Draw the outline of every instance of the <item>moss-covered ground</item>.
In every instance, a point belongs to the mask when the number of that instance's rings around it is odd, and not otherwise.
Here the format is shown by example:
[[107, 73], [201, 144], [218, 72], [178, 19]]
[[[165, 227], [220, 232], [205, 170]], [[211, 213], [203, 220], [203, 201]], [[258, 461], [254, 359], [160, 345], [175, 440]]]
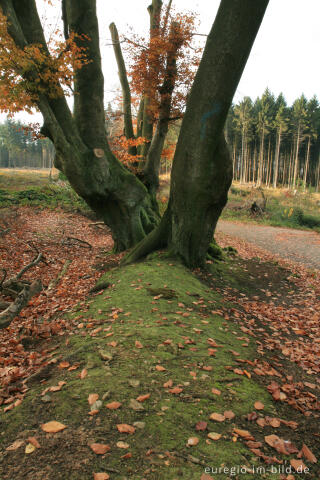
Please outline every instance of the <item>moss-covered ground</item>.
[[[287, 478], [275, 473], [250, 450], [244, 438], [234, 432], [234, 428], [249, 430], [255, 440], [264, 442], [264, 436], [275, 432], [271, 427], [261, 428], [247, 421], [246, 416], [255, 411], [258, 416], [280, 417], [290, 420], [298, 415], [274, 401], [259, 377], [250, 373], [250, 362], [257, 358], [256, 343], [228, 314], [234, 306], [224, 300], [222, 285], [238, 289], [244, 295], [256, 295], [257, 281], [250, 280], [241, 263], [230, 258], [213, 266], [207, 283], [202, 276], [189, 271], [177, 261], [160, 255], [156, 255], [143, 262], [110, 270], [99, 281], [111, 283], [109, 287], [88, 298], [87, 302], [77, 306], [71, 315], [76, 328], [62, 338], [53, 351], [49, 367], [27, 383], [29, 389], [23, 402], [13, 410], [0, 415], [0, 480], [34, 479], [93, 480], [93, 472], [106, 472], [112, 480], [174, 480], [178, 479], [195, 480], [242, 478], [255, 480], [259, 478], [276, 479]], [[68, 426], [60, 433], [45, 433], [40, 425], [54, 420]], [[287, 272], [278, 269], [276, 288], [288, 288]], [[107, 444], [111, 449], [103, 455], [97, 455], [88, 446], [93, 443]], [[29, 437], [36, 437], [41, 446], [28, 455], [24, 451]], [[266, 456], [289, 460], [288, 456], [280, 455], [265, 443], [262, 449]], [[118, 424], [128, 424], [134, 427], [134, 434], [118, 433]], [[89, 394], [98, 394], [100, 402], [90, 407], [88, 399]], [[228, 411], [223, 422], [211, 420], [210, 415], [214, 413], [223, 414]], [[60, 390], [43, 394], [43, 390], [65, 381]], [[23, 441], [18, 449], [5, 450], [17, 440]], [[112, 402], [120, 402], [119, 408], [111, 410], [105, 406]], [[264, 403], [263, 413], [253, 407], [256, 401]], [[221, 434], [220, 440], [210, 440], [210, 432]], [[316, 478], [314, 465], [308, 478]], [[252, 471], [257, 467], [266, 469], [264, 473]], [[193, 437], [197, 438], [194, 446], [187, 445]], [[144, 394], [149, 396], [142, 401], [135, 400]], [[275, 270], [275, 265], [266, 265], [267, 270]], [[297, 432], [288, 429], [293, 440]], [[218, 468], [225, 469], [225, 473], [215, 473]], [[233, 467], [243, 472], [227, 470]], [[97, 411], [89, 415], [92, 408]]]

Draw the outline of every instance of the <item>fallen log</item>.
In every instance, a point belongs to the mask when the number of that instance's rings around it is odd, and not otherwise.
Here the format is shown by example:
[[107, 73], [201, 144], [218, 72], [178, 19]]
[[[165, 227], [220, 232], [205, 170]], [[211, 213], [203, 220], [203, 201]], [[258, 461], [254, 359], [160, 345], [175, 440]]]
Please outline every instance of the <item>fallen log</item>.
[[42, 283], [40, 280], [36, 280], [30, 285], [26, 285], [23, 289], [17, 296], [15, 300], [2, 312], [0, 314], [0, 329], [8, 327], [13, 320], [28, 303], [31, 298], [39, 293], [42, 289]]

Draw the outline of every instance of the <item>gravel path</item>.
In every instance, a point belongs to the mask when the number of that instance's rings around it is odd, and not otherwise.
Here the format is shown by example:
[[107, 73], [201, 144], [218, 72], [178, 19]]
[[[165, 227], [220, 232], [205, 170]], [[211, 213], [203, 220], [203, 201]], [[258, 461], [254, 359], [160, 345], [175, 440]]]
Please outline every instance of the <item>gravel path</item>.
[[320, 234], [315, 232], [260, 225], [239, 223], [220, 220], [217, 227], [217, 231], [236, 237], [249, 242], [267, 251], [294, 262], [302, 264], [309, 268], [316, 269], [320, 269]]

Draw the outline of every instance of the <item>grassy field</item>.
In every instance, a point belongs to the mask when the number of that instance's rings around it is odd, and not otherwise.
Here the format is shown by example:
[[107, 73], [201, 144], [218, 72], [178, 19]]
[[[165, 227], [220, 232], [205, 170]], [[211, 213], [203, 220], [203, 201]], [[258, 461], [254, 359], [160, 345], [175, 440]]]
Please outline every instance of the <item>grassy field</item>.
[[[320, 230], [320, 193], [311, 193], [300, 191], [295, 192], [283, 189], [264, 189], [262, 194], [260, 190], [251, 186], [245, 186], [234, 183], [230, 190], [228, 203], [222, 214], [222, 219], [287, 227], [292, 228]], [[58, 171], [46, 169], [42, 170], [20, 169], [0, 169], [0, 207], [7, 207], [11, 205], [31, 205], [47, 207], [53, 207], [60, 206], [67, 209], [71, 208], [88, 213], [88, 209], [84, 203], [65, 182], [58, 181]], [[161, 184], [159, 196], [160, 210], [164, 212], [169, 196], [169, 184], [170, 180], [168, 176], [161, 176]], [[260, 207], [263, 203], [263, 194], [266, 200], [266, 210], [260, 214], [251, 214], [250, 207], [255, 202]]]

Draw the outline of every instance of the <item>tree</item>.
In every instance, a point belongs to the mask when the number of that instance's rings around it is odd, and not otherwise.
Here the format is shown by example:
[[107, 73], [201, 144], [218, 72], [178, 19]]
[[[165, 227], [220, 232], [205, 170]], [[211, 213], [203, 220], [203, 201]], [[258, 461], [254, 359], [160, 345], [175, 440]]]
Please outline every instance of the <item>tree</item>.
[[249, 97], [245, 97], [234, 109], [235, 119], [236, 124], [239, 129], [241, 133], [241, 161], [240, 178], [240, 182], [244, 183], [246, 179], [247, 167], [247, 147], [248, 137], [250, 133], [250, 129], [252, 125], [252, 102]]
[[[145, 186], [115, 158], [110, 149], [105, 133], [105, 120], [103, 96], [103, 83], [95, 0], [64, 0], [64, 23], [66, 36], [72, 35], [74, 44], [80, 52], [85, 48], [87, 62], [74, 72], [74, 111], [72, 115], [66, 101], [54, 59], [47, 46], [36, 6], [35, 0], [0, 0], [0, 6], [9, 23], [0, 25], [4, 36], [6, 27], [8, 31], [5, 50], [12, 49], [12, 54], [25, 57], [25, 52], [37, 48], [37, 54], [23, 68], [18, 61], [17, 74], [22, 80], [22, 84], [33, 105], [37, 105], [44, 118], [42, 132], [53, 141], [56, 149], [56, 165], [67, 177], [73, 187], [110, 227], [118, 250], [131, 247], [142, 239], [129, 257], [133, 259], [161, 245], [169, 245], [190, 267], [203, 264], [218, 219], [225, 204], [232, 177], [232, 164], [223, 134], [224, 123], [233, 97], [267, 6], [269, 0], [222, 0], [213, 26], [209, 35], [201, 62], [190, 93], [173, 163], [172, 183], [168, 208], [160, 222]], [[52, 92], [52, 78], [54, 78], [54, 96]]]
[[294, 165], [292, 186], [295, 188], [297, 182], [299, 166], [299, 157], [300, 147], [303, 140], [307, 122], [307, 100], [305, 96], [301, 94], [301, 97], [294, 102], [292, 109], [292, 118], [295, 137], [295, 154]]
[[282, 137], [283, 133], [287, 130], [289, 121], [288, 116], [288, 111], [286, 103], [284, 97], [281, 93], [276, 100], [276, 113], [274, 121], [274, 126], [276, 129], [276, 133], [277, 137], [276, 141], [275, 162], [274, 168], [273, 183], [273, 187], [275, 188], [277, 187], [279, 167], [280, 150], [281, 146]]

